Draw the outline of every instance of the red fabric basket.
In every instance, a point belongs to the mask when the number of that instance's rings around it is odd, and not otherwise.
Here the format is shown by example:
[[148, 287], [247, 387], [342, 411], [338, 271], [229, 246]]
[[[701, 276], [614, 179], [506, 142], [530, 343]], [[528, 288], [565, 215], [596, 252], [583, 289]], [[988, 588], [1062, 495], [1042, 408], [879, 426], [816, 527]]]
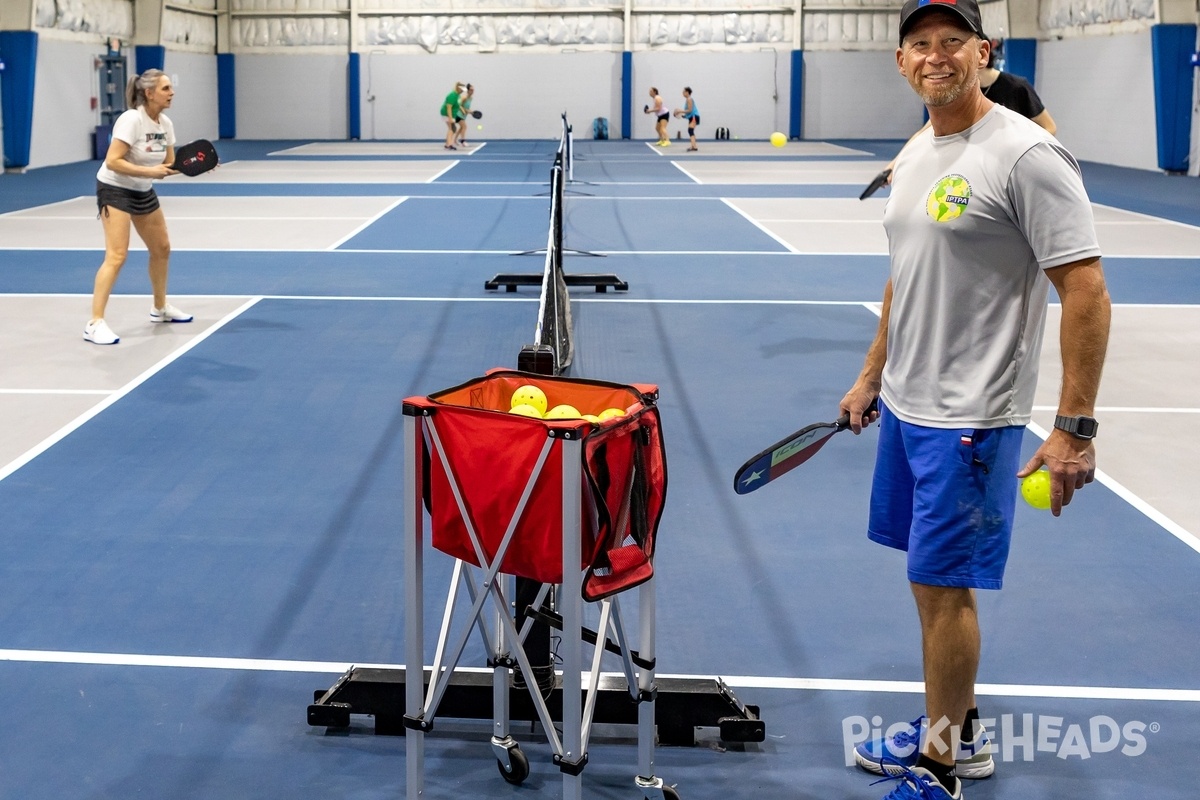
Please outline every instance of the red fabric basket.
[[[431, 441], [426, 445], [430, 454], [425, 491], [434, 548], [479, 567], [450, 479], [459, 487], [467, 513], [488, 560], [493, 560], [548, 437], [553, 442], [500, 568], [503, 572], [547, 583], [562, 582], [562, 437], [582, 438], [582, 570], [586, 570], [583, 593], [590, 601], [627, 589], [652, 577], [655, 539], [665, 499], [666, 467], [655, 385], [629, 385], [546, 376], [496, 369], [485, 376], [426, 397], [406, 398], [406, 411], [429, 417], [445, 449], [447, 463], [443, 463]], [[584, 413], [596, 414], [607, 408], [625, 408], [626, 415], [597, 424], [581, 420], [545, 420], [508, 414], [511, 397], [518, 386], [535, 384], [547, 395], [550, 406], [567, 403]]]

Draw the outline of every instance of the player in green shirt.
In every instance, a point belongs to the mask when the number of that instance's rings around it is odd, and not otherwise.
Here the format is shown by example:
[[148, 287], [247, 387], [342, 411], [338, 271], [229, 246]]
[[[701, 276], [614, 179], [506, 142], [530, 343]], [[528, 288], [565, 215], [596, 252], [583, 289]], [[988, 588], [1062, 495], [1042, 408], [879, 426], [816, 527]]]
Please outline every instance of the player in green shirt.
[[463, 87], [462, 82], [456, 82], [453, 91], [446, 96], [439, 110], [447, 126], [445, 149], [455, 150], [455, 140], [458, 123], [464, 118], [461, 106], [461, 94]]

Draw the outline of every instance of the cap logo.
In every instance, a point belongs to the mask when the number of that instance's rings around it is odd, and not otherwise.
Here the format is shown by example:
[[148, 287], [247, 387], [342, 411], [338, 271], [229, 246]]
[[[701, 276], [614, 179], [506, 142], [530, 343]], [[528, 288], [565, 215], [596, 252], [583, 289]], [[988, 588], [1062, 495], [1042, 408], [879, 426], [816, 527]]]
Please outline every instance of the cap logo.
[[958, 0], [919, 0], [917, 4], [920, 7], [936, 4], [956, 5]]

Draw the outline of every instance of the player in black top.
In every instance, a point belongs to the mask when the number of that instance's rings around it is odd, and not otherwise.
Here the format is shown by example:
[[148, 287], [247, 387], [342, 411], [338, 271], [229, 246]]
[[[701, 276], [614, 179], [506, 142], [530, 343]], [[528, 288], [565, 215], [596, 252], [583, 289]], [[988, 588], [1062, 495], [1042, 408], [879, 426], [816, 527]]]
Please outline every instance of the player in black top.
[[988, 99], [1013, 110], [1034, 121], [1053, 135], [1056, 131], [1056, 124], [1047, 110], [1031, 84], [1024, 78], [1014, 74], [1001, 71], [994, 66], [999, 43], [993, 40], [993, 47], [987, 68], [979, 72], [981, 90]]

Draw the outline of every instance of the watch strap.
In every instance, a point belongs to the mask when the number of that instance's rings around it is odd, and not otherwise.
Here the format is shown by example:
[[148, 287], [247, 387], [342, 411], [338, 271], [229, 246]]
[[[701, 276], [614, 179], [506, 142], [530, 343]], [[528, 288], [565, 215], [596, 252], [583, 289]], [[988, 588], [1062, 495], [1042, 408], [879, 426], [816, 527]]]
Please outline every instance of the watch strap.
[[1094, 418], [1082, 415], [1072, 416], [1056, 415], [1054, 427], [1070, 434], [1080, 439], [1089, 440], [1094, 438], [1098, 430], [1098, 423]]

